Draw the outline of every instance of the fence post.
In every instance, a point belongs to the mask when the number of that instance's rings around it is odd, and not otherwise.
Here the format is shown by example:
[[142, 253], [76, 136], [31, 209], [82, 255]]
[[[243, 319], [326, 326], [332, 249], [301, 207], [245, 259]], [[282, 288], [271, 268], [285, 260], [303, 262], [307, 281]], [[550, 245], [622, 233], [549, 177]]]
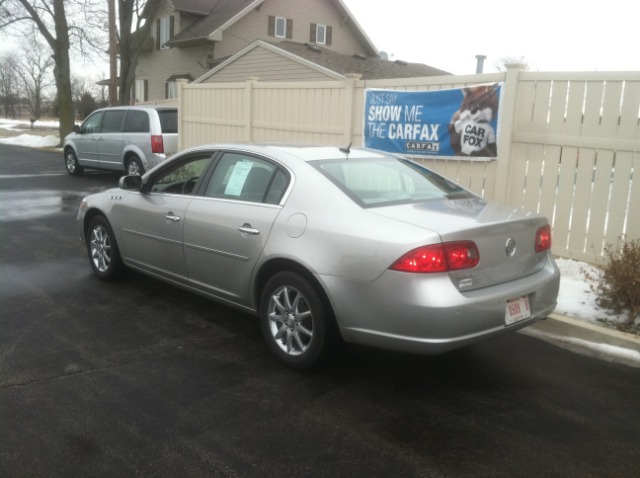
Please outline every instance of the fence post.
[[344, 146], [347, 146], [353, 143], [352, 137], [354, 112], [355, 106], [354, 101], [355, 83], [361, 79], [362, 75], [361, 74], [346, 74], [345, 87], [345, 100], [344, 104], [345, 110], [345, 123], [343, 127]]
[[253, 118], [253, 91], [256, 84], [260, 77], [249, 77], [246, 81], [244, 109], [245, 124], [244, 127], [243, 141], [248, 142], [252, 142]]
[[178, 96], [177, 100], [178, 120], [178, 151], [182, 150], [183, 139], [183, 135], [186, 130], [183, 123], [184, 101], [185, 103], [183, 89], [188, 83], [188, 79], [176, 79]]
[[513, 134], [516, 108], [517, 108], [518, 89], [520, 72], [524, 71], [526, 66], [522, 64], [506, 64], [507, 70], [505, 77], [505, 85], [503, 94], [501, 100], [501, 111], [499, 137], [497, 152], [497, 163], [495, 187], [493, 199], [508, 204], [511, 198], [510, 178], [512, 169], [512, 160], [511, 155], [513, 140]]

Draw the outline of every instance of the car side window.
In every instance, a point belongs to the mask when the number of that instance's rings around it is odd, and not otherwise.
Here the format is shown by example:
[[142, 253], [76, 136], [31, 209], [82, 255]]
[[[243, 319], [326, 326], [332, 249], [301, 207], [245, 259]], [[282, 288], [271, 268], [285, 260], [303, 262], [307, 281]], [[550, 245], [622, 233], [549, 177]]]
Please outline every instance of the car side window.
[[131, 132], [146, 133], [150, 131], [150, 124], [148, 115], [146, 111], [134, 110], [129, 110], [125, 119], [124, 128], [124, 132]]
[[189, 157], [160, 172], [158, 176], [152, 178], [149, 191], [170, 194], [194, 195], [198, 182], [211, 161], [211, 154], [198, 154]]
[[100, 110], [100, 112], [95, 113], [88, 117], [84, 122], [81, 128], [81, 132], [84, 134], [89, 134], [96, 133], [99, 131], [104, 112]]
[[125, 110], [111, 110], [105, 112], [102, 124], [101, 132], [106, 133], [121, 132], [122, 128], [122, 121], [125, 115]]
[[288, 184], [288, 175], [274, 164], [255, 157], [238, 153], [225, 153], [219, 161], [205, 192], [205, 196], [219, 198], [273, 204], [277, 204], [281, 199]]

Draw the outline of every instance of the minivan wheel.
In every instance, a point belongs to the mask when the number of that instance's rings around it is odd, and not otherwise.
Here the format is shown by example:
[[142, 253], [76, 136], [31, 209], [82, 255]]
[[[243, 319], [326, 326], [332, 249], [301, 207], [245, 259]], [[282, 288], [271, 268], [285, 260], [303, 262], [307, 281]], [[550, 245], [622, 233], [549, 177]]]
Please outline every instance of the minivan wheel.
[[81, 175], [85, 169], [79, 165], [78, 161], [73, 149], [69, 148], [65, 153], [65, 163], [66, 169], [68, 173], [73, 176]]
[[94, 272], [100, 279], [108, 281], [118, 278], [124, 270], [124, 265], [121, 259], [118, 246], [112, 229], [107, 219], [103, 216], [96, 216], [90, 222], [87, 231], [86, 237], [88, 254], [91, 266]]
[[133, 156], [127, 160], [126, 169], [128, 175], [142, 175], [144, 172], [144, 168], [139, 158], [135, 156]]
[[267, 283], [261, 296], [260, 313], [262, 330], [269, 348], [281, 362], [295, 369], [306, 369], [317, 365], [327, 356], [335, 342], [330, 311], [326, 309], [324, 304], [314, 287], [301, 275], [289, 271], [277, 273]]

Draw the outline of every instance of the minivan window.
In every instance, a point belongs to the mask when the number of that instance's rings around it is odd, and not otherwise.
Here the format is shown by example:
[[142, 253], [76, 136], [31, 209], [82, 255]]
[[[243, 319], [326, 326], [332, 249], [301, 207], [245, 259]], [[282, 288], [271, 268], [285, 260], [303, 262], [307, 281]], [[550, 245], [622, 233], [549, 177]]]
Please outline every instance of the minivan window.
[[146, 133], [150, 131], [150, 126], [148, 114], [144, 111], [136, 110], [129, 110], [126, 117], [124, 127], [124, 132], [131, 132]]
[[81, 129], [82, 133], [86, 134], [90, 134], [98, 132], [100, 127], [101, 120], [103, 116], [104, 112], [100, 111], [100, 112], [95, 113], [88, 117], [83, 124]]
[[125, 114], [125, 110], [111, 110], [105, 112], [102, 124], [101, 132], [105, 133], [114, 132], [121, 132], [122, 125], [122, 121]]
[[161, 126], [162, 133], [178, 133], [178, 119], [177, 110], [158, 110], [158, 114]]

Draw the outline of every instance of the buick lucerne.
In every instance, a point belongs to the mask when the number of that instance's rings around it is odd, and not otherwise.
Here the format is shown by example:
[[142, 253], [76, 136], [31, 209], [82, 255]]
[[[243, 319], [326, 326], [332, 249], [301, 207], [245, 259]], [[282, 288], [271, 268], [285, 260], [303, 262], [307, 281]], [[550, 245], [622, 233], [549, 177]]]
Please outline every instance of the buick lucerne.
[[195, 147], [180, 153], [141, 176], [123, 176], [117, 188], [88, 196], [81, 202], [77, 222], [94, 273], [103, 280], [115, 280], [127, 267], [259, 316], [268, 348], [283, 362], [293, 368], [309, 368], [324, 358], [340, 340], [405, 352], [435, 354], [462, 347], [525, 327], [550, 314], [556, 306], [560, 275], [551, 253], [551, 229], [546, 217], [487, 201], [411, 160], [374, 150], [327, 147], [232, 144]]

